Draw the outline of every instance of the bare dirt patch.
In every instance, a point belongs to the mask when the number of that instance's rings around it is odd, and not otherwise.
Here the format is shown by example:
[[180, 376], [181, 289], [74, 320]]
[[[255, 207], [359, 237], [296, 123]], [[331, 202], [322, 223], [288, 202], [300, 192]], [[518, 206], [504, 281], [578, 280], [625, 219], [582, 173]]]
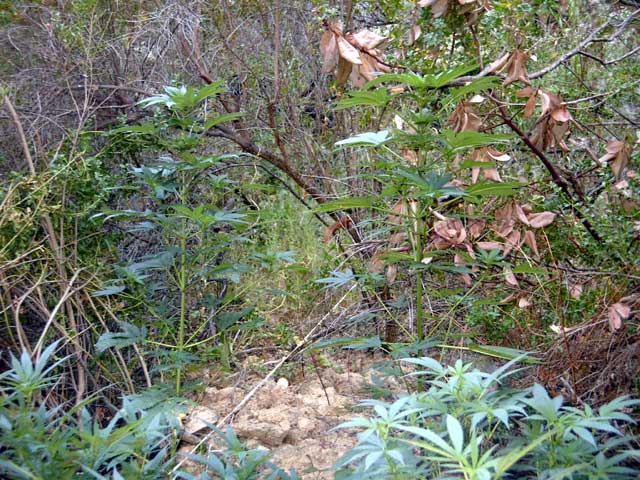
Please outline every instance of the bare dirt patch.
[[[356, 431], [351, 429], [333, 430], [336, 426], [357, 415], [353, 408], [360, 400], [371, 397], [364, 386], [373, 382], [372, 374], [376, 383], [384, 382], [385, 389], [398, 392], [403, 388], [392, 378], [380, 379], [371, 366], [382, 358], [362, 353], [332, 359], [332, 367], [318, 369], [319, 375], [312, 372], [299, 379], [288, 380], [283, 377], [267, 382], [235, 416], [230, 423], [237, 435], [251, 448], [265, 448], [271, 451], [271, 460], [286, 471], [293, 468], [304, 478], [333, 478], [333, 472], [328, 470], [339, 457], [356, 444]], [[210, 387], [206, 389], [197, 407], [192, 408], [184, 425], [185, 431], [192, 435], [201, 437], [209, 431], [206, 422], [214, 423], [234, 409], [258, 380], [242, 382], [242, 386]]]

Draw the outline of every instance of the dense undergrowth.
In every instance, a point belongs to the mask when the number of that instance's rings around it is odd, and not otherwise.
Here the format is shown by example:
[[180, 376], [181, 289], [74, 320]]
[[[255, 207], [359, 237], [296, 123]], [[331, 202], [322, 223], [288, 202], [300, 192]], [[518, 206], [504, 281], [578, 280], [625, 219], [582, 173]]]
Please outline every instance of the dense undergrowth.
[[[186, 472], [176, 451], [185, 441], [180, 421], [207, 368], [218, 382], [242, 369], [251, 356], [286, 371], [308, 352], [318, 369], [317, 352], [343, 347], [389, 351], [389, 367], [407, 386], [404, 394], [363, 402], [372, 415], [341, 426], [361, 428], [357, 445], [335, 465], [335, 478], [634, 478], [638, 473], [638, 448], [634, 432], [639, 384], [640, 229], [638, 127], [640, 12], [634, 2], [440, 0], [361, 2], [112, 2], [80, 0], [65, 2], [0, 2], [3, 115], [0, 119], [0, 307], [1, 313], [0, 474], [14, 478], [299, 478], [272, 465], [263, 449], [249, 449], [221, 424], [210, 426], [225, 448], [192, 450], [201, 473]], [[448, 350], [469, 351], [508, 363], [496, 371], [443, 360]], [[514, 375], [516, 364], [534, 365]]]

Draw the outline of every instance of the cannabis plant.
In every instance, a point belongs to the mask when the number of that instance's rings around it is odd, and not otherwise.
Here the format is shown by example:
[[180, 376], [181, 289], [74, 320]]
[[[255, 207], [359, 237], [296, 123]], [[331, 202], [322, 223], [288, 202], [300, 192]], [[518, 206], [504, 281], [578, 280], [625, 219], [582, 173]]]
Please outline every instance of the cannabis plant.
[[67, 410], [50, 396], [50, 387], [63, 380], [56, 373], [67, 359], [55, 359], [57, 342], [44, 350], [40, 356], [33, 359], [24, 351], [19, 358], [11, 356], [11, 368], [0, 376], [0, 475], [4, 478], [29, 479], [69, 479], [73, 478], [148, 479], [162, 478], [170, 463], [174, 434], [179, 425], [177, 415], [181, 409], [180, 404], [156, 391], [123, 398], [121, 408], [109, 419], [100, 420], [89, 412], [95, 411], [92, 399], [87, 399], [84, 404]]
[[508, 377], [517, 371], [512, 369], [515, 359], [492, 373], [482, 372], [459, 360], [453, 366], [444, 366], [433, 358], [410, 358], [403, 361], [420, 369], [409, 375], [427, 378], [428, 389], [404, 396], [389, 404], [378, 400], [367, 400], [361, 405], [373, 409], [374, 415], [368, 418], [356, 418], [336, 428], [356, 427], [363, 429], [358, 436], [358, 445], [343, 456], [337, 463], [337, 478], [346, 479], [372, 478], [391, 479], [457, 478], [484, 480], [504, 478], [557, 479], [591, 479], [635, 478], [640, 472], [630, 461], [640, 453], [631, 447], [632, 438], [624, 433], [633, 421], [627, 413], [640, 402], [623, 396], [595, 410], [585, 404], [582, 408], [566, 405], [562, 396], [551, 397], [541, 384], [525, 389], [509, 388]]
[[205, 153], [205, 134], [216, 125], [236, 118], [237, 114], [218, 115], [207, 110], [207, 102], [224, 91], [220, 82], [200, 88], [184, 87], [165, 87], [165, 93], [141, 101], [143, 107], [156, 109], [156, 117], [146, 124], [120, 127], [111, 132], [114, 152], [142, 155], [153, 160], [130, 169], [128, 177], [137, 187], [129, 202], [145, 207], [106, 212], [102, 216], [107, 220], [117, 220], [127, 228], [133, 240], [141, 237], [154, 239], [152, 250], [136, 255], [126, 264], [114, 266], [115, 277], [97, 295], [118, 295], [132, 305], [138, 305], [139, 318], [133, 322], [120, 321], [119, 332], [107, 332], [98, 343], [98, 349], [135, 347], [138, 351], [138, 358], [152, 357], [158, 367], [149, 374], [158, 373], [163, 379], [166, 370], [173, 369], [176, 395], [182, 391], [185, 366], [194, 360], [198, 349], [217, 347], [222, 364], [229, 369], [233, 335], [228, 335], [251, 310], [229, 311], [228, 306], [234, 299], [228, 282], [237, 282], [248, 267], [229, 261], [224, 257], [233, 244], [243, 241], [238, 229], [247, 223], [244, 213], [224, 207], [225, 194], [236, 186], [226, 175], [215, 173], [225, 170], [225, 161], [235, 157], [231, 155], [212, 155]]

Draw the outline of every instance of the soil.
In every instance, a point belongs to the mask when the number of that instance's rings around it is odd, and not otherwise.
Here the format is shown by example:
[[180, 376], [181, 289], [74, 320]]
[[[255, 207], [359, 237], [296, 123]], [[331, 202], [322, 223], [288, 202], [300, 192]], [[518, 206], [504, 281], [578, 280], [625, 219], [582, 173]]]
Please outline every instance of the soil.
[[[382, 358], [366, 353], [352, 353], [330, 359], [330, 367], [309, 368], [305, 375], [287, 379], [283, 377], [267, 382], [233, 419], [230, 423], [238, 437], [250, 448], [264, 448], [270, 450], [272, 462], [287, 471], [292, 468], [304, 479], [333, 479], [332, 464], [357, 443], [357, 429], [334, 429], [340, 424], [358, 415], [354, 407], [361, 400], [372, 397], [371, 390], [367, 390], [366, 385], [376, 384], [388, 391], [399, 393], [404, 389], [393, 377], [382, 377], [372, 367]], [[254, 385], [260, 381], [259, 377], [242, 380], [241, 386], [212, 386], [206, 389], [197, 406], [192, 408], [184, 424], [185, 431], [193, 437], [204, 437], [209, 430], [205, 422], [215, 423], [234, 409]], [[193, 450], [193, 445], [187, 445], [180, 450], [187, 453]]]

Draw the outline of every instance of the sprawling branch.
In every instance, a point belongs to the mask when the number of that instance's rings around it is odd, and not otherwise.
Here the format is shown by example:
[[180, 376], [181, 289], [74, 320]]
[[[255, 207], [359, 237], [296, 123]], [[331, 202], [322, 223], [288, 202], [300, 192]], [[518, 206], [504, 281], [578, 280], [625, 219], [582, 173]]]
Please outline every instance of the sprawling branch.
[[[608, 21], [598, 27], [589, 34], [571, 50], [562, 55], [550, 64], [543, 68], [528, 75], [529, 79], [535, 79], [540, 78], [567, 62], [569, 59], [577, 55], [582, 55], [597, 61], [604, 66], [614, 64], [640, 52], [640, 45], [634, 47], [628, 52], [614, 59], [608, 61], [595, 56], [583, 50], [593, 43], [600, 43], [611, 42], [617, 39], [626, 29], [634, 19], [640, 19], [640, 9], [637, 9], [621, 22], [610, 36], [604, 37], [597, 36], [612, 24]], [[483, 68], [478, 74], [469, 76], [460, 77], [448, 83], [447, 86], [460, 86], [489, 75], [495, 75], [496, 66], [502, 63], [504, 54], [501, 54], [497, 60]]]

